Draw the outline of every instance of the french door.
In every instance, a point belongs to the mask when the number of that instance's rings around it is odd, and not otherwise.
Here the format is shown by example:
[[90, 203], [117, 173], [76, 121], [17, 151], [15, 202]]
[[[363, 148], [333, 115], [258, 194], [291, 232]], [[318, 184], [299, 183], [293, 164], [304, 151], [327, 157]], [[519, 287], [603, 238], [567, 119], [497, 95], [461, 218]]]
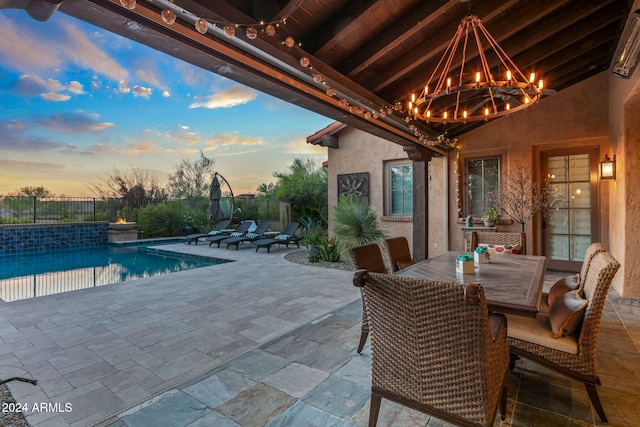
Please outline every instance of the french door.
[[579, 271], [587, 248], [592, 243], [599, 240], [599, 231], [598, 168], [598, 147], [580, 147], [578, 148], [551, 150], [541, 152], [542, 178], [547, 180], [563, 199], [559, 206], [550, 211], [542, 223], [542, 242], [543, 254], [549, 258], [548, 268], [567, 271]]

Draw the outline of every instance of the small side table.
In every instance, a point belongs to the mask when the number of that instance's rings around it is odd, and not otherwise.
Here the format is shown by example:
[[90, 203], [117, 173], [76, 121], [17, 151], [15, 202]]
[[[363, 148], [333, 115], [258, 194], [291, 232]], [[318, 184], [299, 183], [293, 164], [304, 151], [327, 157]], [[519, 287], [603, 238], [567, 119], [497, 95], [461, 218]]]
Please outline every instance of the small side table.
[[497, 229], [497, 227], [486, 227], [482, 226], [478, 227], [469, 227], [463, 226], [465, 227], [461, 227], [462, 237], [462, 247], [464, 252], [470, 250], [470, 243], [468, 239], [468, 233], [475, 231], [484, 231], [495, 232]]

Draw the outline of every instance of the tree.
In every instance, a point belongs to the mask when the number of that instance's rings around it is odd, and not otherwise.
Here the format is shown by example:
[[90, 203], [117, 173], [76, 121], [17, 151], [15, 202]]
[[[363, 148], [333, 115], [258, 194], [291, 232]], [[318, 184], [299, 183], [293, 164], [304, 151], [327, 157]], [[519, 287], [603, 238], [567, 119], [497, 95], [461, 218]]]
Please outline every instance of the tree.
[[31, 197], [44, 198], [52, 197], [55, 195], [43, 186], [26, 186], [19, 189], [9, 193], [9, 196], [27, 196]]
[[519, 163], [516, 163], [514, 171], [506, 174], [499, 197], [492, 197], [492, 203], [503, 212], [521, 225], [521, 231], [524, 232], [524, 226], [539, 213], [546, 217], [548, 211], [559, 204], [563, 200], [554, 188], [552, 188], [546, 180], [540, 189], [537, 184], [533, 179], [530, 170]]
[[276, 184], [261, 184], [257, 189], [264, 195], [273, 194], [277, 200], [292, 203], [292, 213], [296, 218], [309, 217], [321, 219], [326, 221], [328, 210], [328, 177], [326, 169], [312, 159], [296, 158], [286, 172], [276, 172], [272, 175], [277, 178]]
[[152, 171], [140, 168], [130, 168], [126, 170], [121, 170], [115, 167], [110, 171], [105, 173], [105, 177], [101, 181], [96, 184], [92, 184], [88, 187], [97, 197], [104, 198], [123, 198], [127, 197], [140, 200], [160, 201], [166, 200], [167, 196], [166, 190], [160, 185], [160, 177]]
[[167, 192], [160, 184], [160, 180], [159, 176], [151, 171], [139, 168], [130, 168], [124, 171], [114, 168], [97, 184], [93, 184], [89, 186], [90, 190], [99, 198], [107, 200], [107, 206], [104, 207], [109, 219], [124, 218], [135, 221], [136, 213], [134, 209], [146, 206], [151, 203], [159, 203], [167, 200]]
[[168, 188], [170, 195], [176, 198], [200, 198], [209, 196], [209, 187], [213, 179], [214, 175], [215, 160], [205, 156], [201, 149], [199, 160], [184, 159], [177, 165], [174, 172], [169, 175], [169, 181]]

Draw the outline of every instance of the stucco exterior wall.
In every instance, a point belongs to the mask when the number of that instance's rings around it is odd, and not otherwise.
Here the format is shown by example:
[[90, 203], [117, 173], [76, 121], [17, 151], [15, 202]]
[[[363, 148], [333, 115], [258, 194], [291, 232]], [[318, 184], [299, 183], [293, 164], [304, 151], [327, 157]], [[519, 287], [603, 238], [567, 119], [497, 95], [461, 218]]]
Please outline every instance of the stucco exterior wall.
[[[608, 72], [602, 72], [580, 83], [555, 94], [544, 98], [538, 103], [521, 112], [495, 120], [458, 138], [459, 144], [457, 150], [450, 154], [449, 178], [451, 183], [449, 190], [450, 212], [449, 220], [452, 225], [449, 230], [449, 239], [459, 239], [459, 227], [453, 226], [459, 217], [458, 206], [461, 188], [453, 183], [461, 183], [464, 164], [462, 160], [466, 157], [502, 155], [502, 174], [520, 165], [531, 168], [533, 176], [539, 180], [540, 168], [540, 151], [548, 148], [598, 146], [602, 156], [610, 151], [609, 144], [608, 95]], [[541, 250], [541, 233], [538, 217], [524, 227], [527, 234], [527, 254], [538, 254]], [[601, 237], [602, 242], [608, 244], [608, 197], [601, 197]], [[519, 224], [499, 225], [500, 231], [519, 231]], [[610, 183], [602, 181], [599, 185], [600, 195], [604, 194], [608, 195]]]
[[[638, 226], [640, 220], [640, 153], [640, 72], [637, 68], [630, 79], [621, 79], [609, 74], [610, 92], [609, 112], [610, 118], [610, 130], [612, 153], [616, 155], [616, 180], [612, 182], [609, 197], [612, 208], [610, 214], [609, 232], [610, 236], [609, 247], [612, 255], [622, 264], [613, 281], [613, 286], [622, 296], [640, 298], [640, 265], [637, 260], [640, 249], [640, 238], [638, 238]], [[635, 0], [631, 10], [640, 9], [640, 0]]]
[[382, 219], [385, 215], [384, 206], [385, 201], [384, 190], [384, 160], [409, 160], [402, 147], [398, 145], [353, 128], [348, 127], [337, 133], [339, 148], [328, 148], [329, 202], [329, 231], [331, 235], [334, 223], [333, 208], [338, 200], [337, 175], [367, 172], [369, 173], [370, 205], [376, 210], [379, 221], [388, 236], [406, 236], [412, 247], [412, 223], [410, 217], [404, 218], [404, 221], [390, 221]]

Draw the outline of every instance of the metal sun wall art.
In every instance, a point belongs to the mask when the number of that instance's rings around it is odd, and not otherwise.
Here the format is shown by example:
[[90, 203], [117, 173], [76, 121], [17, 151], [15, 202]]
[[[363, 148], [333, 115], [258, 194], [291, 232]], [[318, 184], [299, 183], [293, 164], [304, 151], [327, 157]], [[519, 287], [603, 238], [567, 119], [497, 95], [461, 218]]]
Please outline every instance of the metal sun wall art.
[[369, 202], [369, 175], [368, 171], [363, 173], [342, 174], [337, 175], [338, 189], [338, 199], [342, 196], [355, 196], [363, 198]]

